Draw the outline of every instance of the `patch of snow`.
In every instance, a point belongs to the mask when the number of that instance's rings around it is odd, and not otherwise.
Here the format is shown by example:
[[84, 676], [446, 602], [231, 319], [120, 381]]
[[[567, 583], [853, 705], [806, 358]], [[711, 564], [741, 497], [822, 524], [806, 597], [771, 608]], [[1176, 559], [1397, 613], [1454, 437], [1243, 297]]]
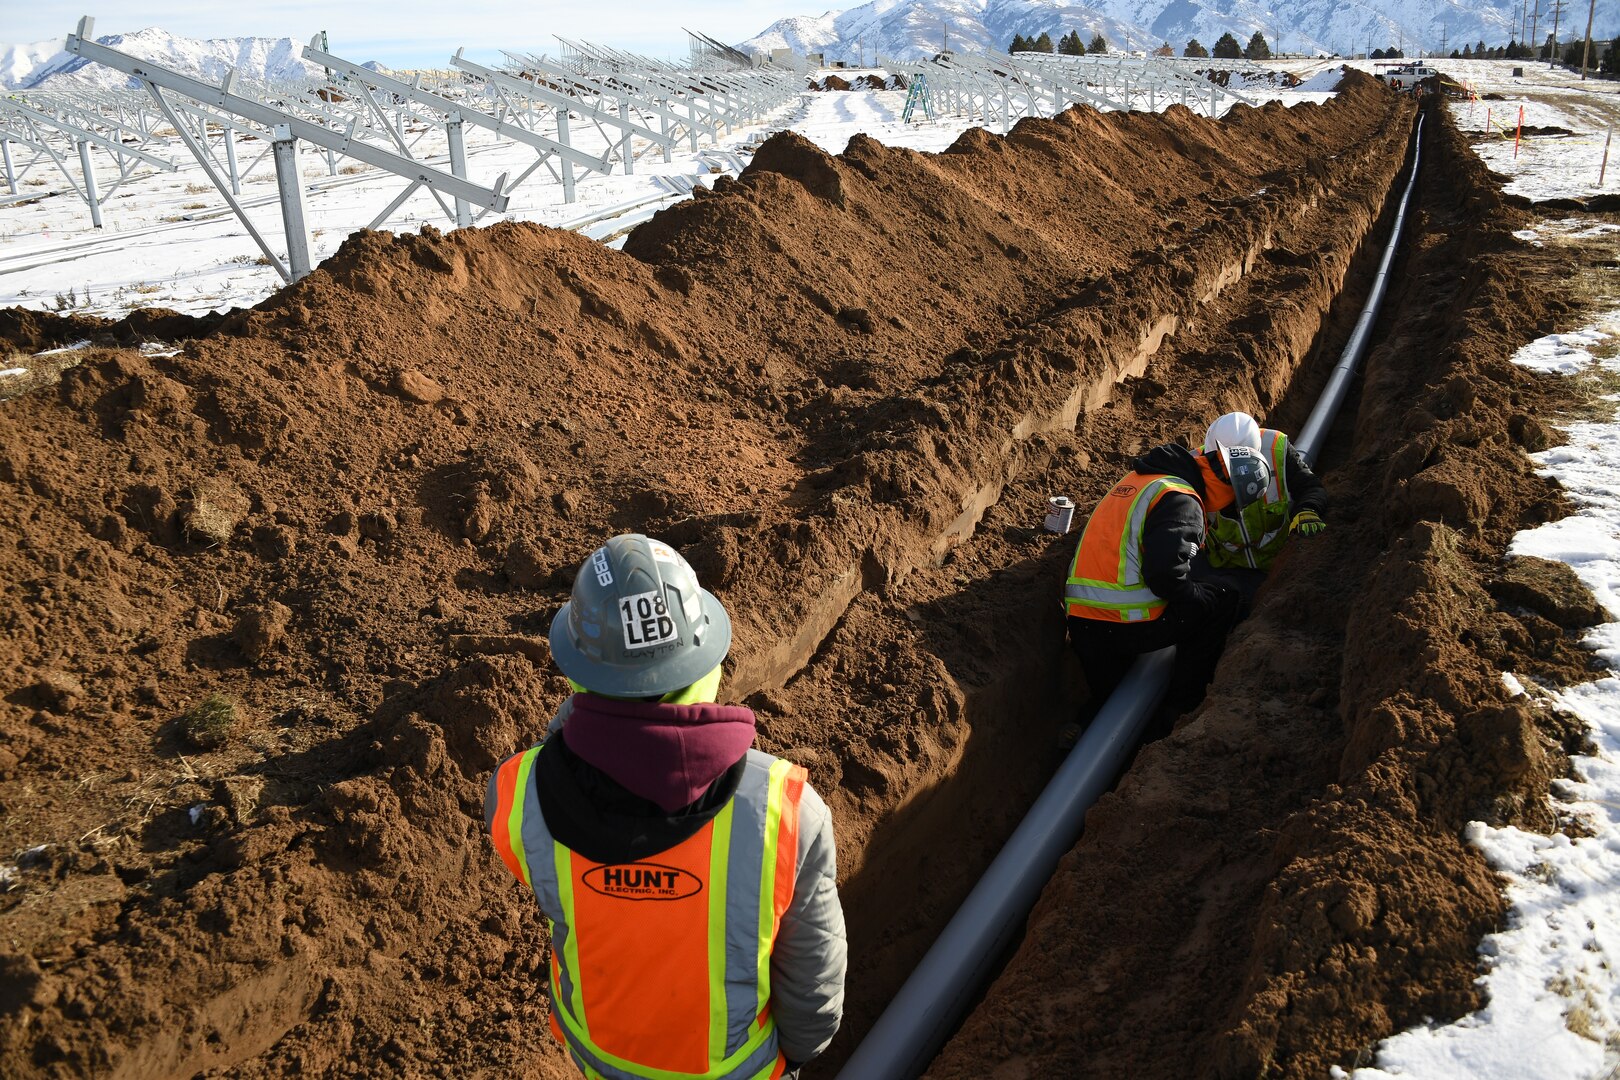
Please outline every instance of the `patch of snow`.
[[42, 351], [33, 355], [40, 357], [55, 355], [83, 350], [91, 347], [92, 342], [87, 339], [54, 349]]
[[1589, 349], [1610, 337], [1610, 333], [1594, 326], [1568, 333], [1547, 335], [1520, 348], [1511, 359], [1516, 364], [1539, 371], [1572, 374], [1590, 365], [1595, 360]]

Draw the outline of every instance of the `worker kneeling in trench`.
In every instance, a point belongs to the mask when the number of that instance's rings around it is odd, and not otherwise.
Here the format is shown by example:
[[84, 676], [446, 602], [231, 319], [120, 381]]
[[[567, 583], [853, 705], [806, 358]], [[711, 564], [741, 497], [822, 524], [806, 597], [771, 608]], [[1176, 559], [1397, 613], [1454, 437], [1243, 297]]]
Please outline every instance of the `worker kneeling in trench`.
[[1185, 712], [1198, 704], [1212, 676], [1230, 630], [1244, 617], [1268, 569], [1290, 534], [1314, 535], [1324, 529], [1325, 489], [1280, 432], [1261, 428], [1246, 414], [1232, 413], [1212, 424], [1199, 453], [1170, 443], [1135, 459], [1132, 470], [1103, 498], [1089, 518], [1072, 561], [1064, 595], [1070, 643], [1081, 663], [1090, 694], [1078, 717], [1059, 732], [1059, 746], [1071, 747], [1124, 677], [1136, 657], [1172, 645], [1178, 647], [1165, 702], [1171, 713]]
[[616, 1078], [701, 1076], [718, 1080], [777, 1080], [825, 1049], [840, 1026], [847, 958], [844, 918], [836, 889], [836, 858], [830, 813], [799, 767], [752, 749], [756, 718], [746, 707], [714, 705], [731, 639], [730, 617], [677, 551], [640, 534], [610, 539], [586, 560], [551, 628], [552, 656], [576, 692], [559, 708], [542, 743], [501, 763], [489, 784], [484, 813], [495, 848], [514, 876], [532, 889], [551, 926], [551, 1032], [586, 1076]]

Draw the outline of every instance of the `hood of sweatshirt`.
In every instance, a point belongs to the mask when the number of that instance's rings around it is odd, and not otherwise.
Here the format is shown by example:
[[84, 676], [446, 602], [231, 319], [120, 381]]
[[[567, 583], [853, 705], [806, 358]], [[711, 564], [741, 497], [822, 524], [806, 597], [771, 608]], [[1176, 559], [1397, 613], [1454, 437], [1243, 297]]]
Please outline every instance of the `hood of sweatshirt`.
[[747, 753], [755, 736], [755, 716], [748, 708], [707, 703], [687, 705], [619, 700], [582, 692], [572, 698], [571, 710], [560, 734], [575, 754], [633, 793], [671, 813], [694, 802]]
[[1176, 444], [1166, 444], [1150, 450], [1133, 461], [1132, 467], [1136, 472], [1174, 475], [1193, 486], [1206, 510], [1216, 513], [1234, 501], [1231, 486], [1218, 476], [1203, 454], [1196, 453]]

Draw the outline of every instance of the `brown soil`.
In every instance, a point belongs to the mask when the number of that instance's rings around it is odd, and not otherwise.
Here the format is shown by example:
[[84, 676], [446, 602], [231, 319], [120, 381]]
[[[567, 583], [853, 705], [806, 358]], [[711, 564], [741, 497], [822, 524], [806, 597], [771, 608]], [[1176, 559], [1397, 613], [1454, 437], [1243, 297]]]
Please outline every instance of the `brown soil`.
[[[39, 316], [0, 312], [0, 332], [26, 349], [87, 335], [100, 342], [58, 384], [0, 405], [0, 672], [0, 851], [20, 853], [0, 889], [0, 1070], [7, 1075], [571, 1075], [545, 1030], [543, 921], [479, 835], [482, 785], [497, 759], [535, 739], [564, 693], [542, 636], [579, 559], [606, 535], [637, 528], [679, 545], [735, 616], [728, 692], [760, 713], [760, 745], [805, 764], [834, 811], [853, 955], [846, 1029], [813, 1074], [827, 1077], [866, 1030], [1057, 764], [1051, 738], [1085, 691], [1063, 649], [1055, 586], [1073, 541], [1039, 531], [1046, 496], [1063, 491], [1087, 506], [1145, 446], [1198, 436], [1211, 416], [1236, 407], [1297, 427], [1355, 311], [1333, 297], [1362, 288], [1414, 106], [1353, 74], [1330, 105], [1237, 110], [1225, 120], [1074, 110], [927, 156], [856, 137], [837, 159], [788, 134], [764, 144], [750, 169], [643, 225], [617, 254], [571, 234], [516, 223], [443, 235], [359, 234], [308, 279], [159, 358]], [[1325, 465], [1338, 502], [1328, 534], [1292, 555], [1235, 641], [1209, 703], [1145, 752], [1048, 889], [1021, 957], [936, 1066], [938, 1076], [1183, 1074], [1213, 1060], [1226, 1073], [1312, 1075], [1414, 1018], [1468, 1007], [1474, 943], [1500, 907], [1488, 872], [1456, 837], [1468, 815], [1537, 825], [1562, 733], [1540, 731], [1503, 696], [1496, 670], [1574, 678], [1585, 659], [1567, 644], [1582, 602], [1533, 567], [1492, 591], [1510, 532], [1562, 507], [1516, 449], [1539, 438], [1543, 387], [1504, 358], [1557, 312], [1506, 208], [1449, 124], [1432, 118], [1421, 213], [1389, 337], [1369, 365], [1377, 396], [1346, 415]], [[214, 692], [236, 703], [222, 746], [197, 751], [180, 716]]]

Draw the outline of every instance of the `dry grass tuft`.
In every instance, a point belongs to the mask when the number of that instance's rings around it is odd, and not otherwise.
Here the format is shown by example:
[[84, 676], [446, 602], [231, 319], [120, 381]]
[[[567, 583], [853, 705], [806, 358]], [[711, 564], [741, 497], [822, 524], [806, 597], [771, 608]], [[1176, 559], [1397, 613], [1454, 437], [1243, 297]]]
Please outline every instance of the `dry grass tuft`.
[[198, 749], [207, 750], [215, 749], [225, 744], [238, 718], [237, 706], [230, 698], [218, 693], [212, 693], [183, 713], [179, 719], [180, 732], [187, 742]]

